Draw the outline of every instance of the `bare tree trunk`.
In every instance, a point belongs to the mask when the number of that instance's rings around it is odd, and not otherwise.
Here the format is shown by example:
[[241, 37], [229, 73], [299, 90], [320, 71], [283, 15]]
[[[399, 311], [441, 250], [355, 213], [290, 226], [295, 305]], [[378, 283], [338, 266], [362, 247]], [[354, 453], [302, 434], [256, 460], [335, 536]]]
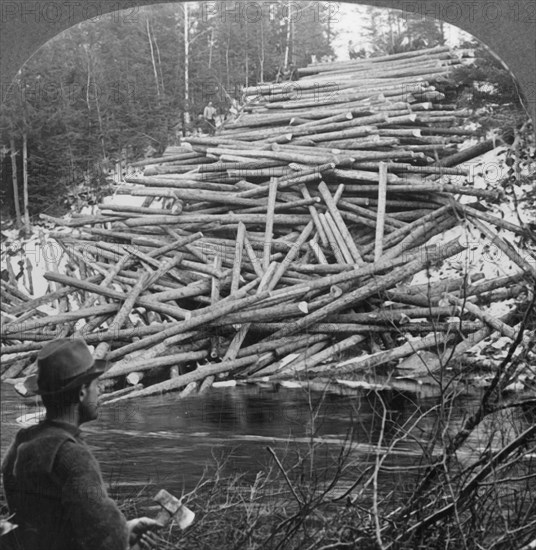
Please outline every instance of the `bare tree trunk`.
[[226, 89], [230, 89], [230, 81], [229, 60], [230, 39], [230, 28], [228, 33], [226, 50], [225, 54], [226, 64]]
[[184, 27], [183, 31], [184, 33], [184, 122], [185, 126], [190, 124], [189, 99], [189, 27], [188, 4], [186, 1], [183, 5], [183, 11], [184, 15], [183, 19]]
[[260, 83], [264, 83], [264, 71], [265, 51], [264, 28], [264, 23], [262, 17], [260, 20]]
[[160, 78], [160, 89], [162, 94], [165, 94], [164, 80], [163, 78], [162, 65], [161, 61], [160, 52], [156, 36], [153, 35], [153, 39], [157, 55], [158, 69], [159, 74]]
[[211, 34], [209, 45], [209, 57], [208, 68], [211, 69], [212, 63], [212, 57], [214, 41], [214, 30], [212, 27]]
[[248, 37], [249, 39], [248, 32], [248, 23], [247, 16], [244, 21], [245, 29], [245, 45], [244, 49], [245, 53], [245, 86], [248, 87], [249, 85], [249, 53], [248, 55], [249, 46], [248, 41], [249, 43]]
[[153, 40], [151, 36], [149, 20], [147, 17], [146, 22], [146, 29], [150, 48], [151, 58], [152, 63], [156, 89], [157, 97], [160, 98], [160, 89], [157, 69], [153, 45]]
[[23, 148], [22, 152], [23, 156], [23, 200], [24, 222], [25, 232], [28, 237], [30, 234], [30, 224], [28, 206], [28, 181], [27, 158], [27, 135], [25, 130], [23, 133]]
[[11, 137], [10, 140], [11, 160], [12, 170], [12, 180], [13, 188], [14, 202], [16, 217], [16, 223], [17, 227], [21, 227], [21, 215], [20, 210], [18, 190], [17, 169], [15, 141], [14, 137]]
[[290, 11], [291, 9], [291, 3], [290, 0], [287, 4], [287, 16], [286, 39], [286, 45], [285, 50], [283, 67], [285, 72], [288, 68], [291, 37], [291, 21], [292, 19]]

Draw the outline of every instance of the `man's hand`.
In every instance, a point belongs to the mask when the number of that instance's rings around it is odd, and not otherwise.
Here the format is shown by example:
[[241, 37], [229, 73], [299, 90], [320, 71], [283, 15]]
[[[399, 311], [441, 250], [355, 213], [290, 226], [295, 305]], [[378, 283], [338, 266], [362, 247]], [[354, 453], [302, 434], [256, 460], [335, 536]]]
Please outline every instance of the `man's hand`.
[[142, 517], [140, 518], [136, 518], [128, 521], [127, 524], [129, 531], [129, 542], [130, 546], [138, 545], [138, 547], [146, 549], [154, 548], [158, 542], [155, 536], [154, 531], [163, 527], [164, 526], [155, 520], [147, 517]]

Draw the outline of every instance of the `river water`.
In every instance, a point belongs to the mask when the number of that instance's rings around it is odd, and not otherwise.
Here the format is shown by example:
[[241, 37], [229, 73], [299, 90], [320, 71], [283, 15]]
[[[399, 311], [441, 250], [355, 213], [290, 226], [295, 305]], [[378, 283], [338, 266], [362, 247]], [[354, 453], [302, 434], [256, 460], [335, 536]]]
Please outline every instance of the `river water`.
[[[362, 468], [375, 460], [378, 439], [382, 430], [383, 411], [387, 411], [380, 451], [390, 445], [401, 427], [410, 425], [422, 414], [416, 439], [409, 439], [396, 445], [385, 464], [389, 471], [382, 476], [385, 489], [409, 474], [407, 468], [418, 463], [421, 453], [420, 443], [432, 428], [437, 417], [436, 398], [419, 398], [413, 393], [353, 391], [346, 395], [306, 391], [302, 388], [288, 388], [269, 385], [249, 385], [214, 389], [202, 395], [178, 400], [173, 393], [103, 406], [97, 421], [82, 425], [86, 439], [101, 464], [105, 480], [121, 494], [130, 494], [147, 485], [168, 490], [176, 494], [191, 490], [203, 474], [205, 468], [214, 466], [216, 460], [227, 458], [224, 473], [240, 472], [252, 478], [272, 460], [267, 447], [273, 448], [283, 462], [301, 452], [306, 453], [313, 441], [315, 445], [316, 468], [328, 467], [348, 439], [351, 459]], [[36, 400], [19, 398], [10, 384], [2, 384], [2, 455], [21, 424], [16, 419], [38, 411]], [[475, 397], [459, 397], [452, 420], [456, 424], [473, 411], [477, 403]], [[467, 449], [470, 454], [480, 446], [478, 431]]]

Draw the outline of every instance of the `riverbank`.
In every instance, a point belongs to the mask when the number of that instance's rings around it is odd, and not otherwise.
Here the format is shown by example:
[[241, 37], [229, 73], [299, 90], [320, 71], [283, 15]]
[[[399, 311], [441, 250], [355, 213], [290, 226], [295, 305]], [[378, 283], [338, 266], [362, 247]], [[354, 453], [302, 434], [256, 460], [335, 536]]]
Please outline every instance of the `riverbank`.
[[[158, 511], [152, 498], [162, 487], [181, 498], [196, 515], [194, 524], [183, 532], [175, 527], [161, 533], [161, 549], [273, 549], [378, 548], [377, 523], [384, 548], [460, 549], [465, 539], [469, 549], [492, 548], [519, 550], [523, 541], [530, 540], [536, 491], [536, 442], [534, 437], [519, 438], [535, 425], [534, 406], [529, 399], [522, 407], [518, 395], [505, 393], [461, 443], [459, 438], [468, 420], [477, 416], [482, 399], [464, 395], [464, 384], [450, 385], [442, 397], [418, 398], [412, 393], [353, 390], [353, 395], [336, 395], [317, 387], [309, 393], [304, 388], [240, 387], [217, 388], [207, 394], [177, 400], [173, 394], [150, 397], [136, 404], [127, 401], [101, 410], [99, 420], [83, 426], [86, 439], [100, 463], [109, 491], [129, 518], [144, 515], [155, 517]], [[34, 400], [20, 400], [9, 386], [2, 388], [3, 415], [2, 449], [18, 429], [17, 418], [36, 412]], [[448, 513], [416, 534], [412, 527], [454, 501], [457, 515]], [[422, 481], [440, 464], [442, 470], [426, 489]], [[495, 545], [511, 529], [520, 531]], [[401, 513], [413, 497], [412, 512]], [[471, 487], [474, 476], [478, 476], [478, 485]], [[514, 400], [519, 406], [503, 408]]]

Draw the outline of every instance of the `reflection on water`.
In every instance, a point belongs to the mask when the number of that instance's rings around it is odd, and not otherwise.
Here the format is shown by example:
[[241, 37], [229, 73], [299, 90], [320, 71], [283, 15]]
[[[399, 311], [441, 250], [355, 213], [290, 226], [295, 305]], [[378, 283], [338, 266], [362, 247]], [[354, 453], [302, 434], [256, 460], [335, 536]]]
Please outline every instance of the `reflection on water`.
[[[402, 427], [408, 428], [418, 422], [417, 436], [424, 436], [432, 429], [437, 418], [436, 399], [417, 399], [414, 395], [395, 392], [357, 392], [352, 395], [325, 394], [294, 389], [253, 386], [214, 389], [204, 395], [177, 400], [174, 393], [132, 401], [126, 401], [102, 407], [99, 420], [83, 426], [87, 441], [100, 462], [105, 480], [128, 491], [149, 484], [165, 488], [178, 494], [193, 488], [207, 466], [213, 465], [215, 458], [227, 457], [225, 472], [242, 472], [253, 476], [271, 460], [266, 446], [274, 448], [280, 457], [293, 459], [298, 448], [305, 452], [314, 443], [317, 469], [329, 467], [343, 445], [351, 438], [351, 457], [362, 466], [373, 460], [376, 452], [382, 452], [390, 446]], [[2, 455], [18, 428], [16, 418], [25, 413], [35, 412], [35, 401], [20, 399], [8, 384], [2, 386]], [[397, 445], [385, 465], [407, 467], [417, 463], [422, 451], [418, 440], [408, 439]], [[458, 423], [472, 412], [477, 403], [474, 398], [459, 398], [454, 419]], [[384, 482], [390, 485], [401, 473], [395, 470], [385, 475]], [[384, 411], [387, 415], [381, 447], [377, 447]], [[475, 432], [470, 448], [479, 448], [479, 432]]]

